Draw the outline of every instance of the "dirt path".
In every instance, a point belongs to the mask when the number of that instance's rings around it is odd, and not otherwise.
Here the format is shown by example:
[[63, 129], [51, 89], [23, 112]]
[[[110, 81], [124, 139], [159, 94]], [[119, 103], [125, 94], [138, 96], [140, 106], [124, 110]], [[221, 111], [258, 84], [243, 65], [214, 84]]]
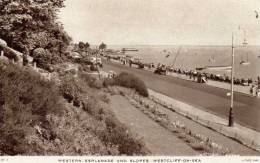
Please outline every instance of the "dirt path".
[[177, 156], [184, 155], [198, 155], [198, 153], [178, 138], [171, 133], [171, 132], [164, 128], [159, 125], [129, 103], [124, 97], [117, 95], [111, 97], [111, 107], [120, 121], [125, 124], [131, 129], [133, 133], [138, 133], [138, 136], [142, 137], [148, 149], [151, 151], [152, 155], [173, 155]]

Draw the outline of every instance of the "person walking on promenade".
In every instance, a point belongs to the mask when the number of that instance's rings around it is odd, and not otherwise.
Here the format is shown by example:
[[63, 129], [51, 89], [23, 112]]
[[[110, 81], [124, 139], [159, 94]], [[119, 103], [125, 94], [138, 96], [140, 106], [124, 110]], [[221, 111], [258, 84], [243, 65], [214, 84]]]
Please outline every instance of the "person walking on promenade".
[[260, 96], [260, 89], [258, 87], [256, 90], [256, 97], [259, 98]]
[[256, 87], [256, 96], [257, 98], [260, 97], [260, 77], [258, 75], [258, 79]]
[[250, 94], [254, 96], [254, 86], [253, 84], [250, 88]]

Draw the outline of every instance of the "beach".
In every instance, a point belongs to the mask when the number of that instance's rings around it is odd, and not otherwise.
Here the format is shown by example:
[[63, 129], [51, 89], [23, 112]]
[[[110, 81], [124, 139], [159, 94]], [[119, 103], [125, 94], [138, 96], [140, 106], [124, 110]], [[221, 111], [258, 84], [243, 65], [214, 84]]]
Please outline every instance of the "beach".
[[[131, 46], [127, 45], [112, 45], [107, 47], [109, 48], [119, 50], [123, 48], [134, 48], [139, 50], [137, 51], [128, 51], [124, 54], [131, 56], [141, 58], [144, 63], [155, 63], [156, 66], [159, 62], [160, 63], [168, 65], [173, 65], [173, 67], [182, 69], [191, 70], [195, 70], [195, 68], [209, 66], [227, 66], [231, 64], [231, 46], [188, 46], [166, 45], [158, 45], [160, 46], [152, 45], [140, 45], [136, 46], [132, 45]], [[244, 47], [235, 47], [235, 78], [244, 78], [246, 79], [251, 78], [255, 81], [259, 75], [260, 76], [260, 46], [248, 46]], [[215, 71], [207, 71], [205, 72], [216, 74], [225, 75], [230, 76], [230, 71]], [[247, 65], [241, 64], [242, 61], [251, 63]]]

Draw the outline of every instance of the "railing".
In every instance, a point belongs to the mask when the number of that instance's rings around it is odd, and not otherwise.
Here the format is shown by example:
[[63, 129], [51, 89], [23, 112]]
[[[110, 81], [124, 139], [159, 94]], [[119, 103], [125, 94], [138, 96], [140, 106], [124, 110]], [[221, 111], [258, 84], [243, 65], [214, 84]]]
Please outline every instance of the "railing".
[[[8, 46], [1, 38], [0, 41], [0, 60], [10, 60], [13, 62], [11, 63], [18, 64], [19, 66], [23, 66], [23, 60], [24, 54], [9, 47]], [[51, 80], [51, 76], [52, 77], [50, 73], [41, 73], [38, 71], [41, 70], [38, 66], [37, 68], [36, 62], [33, 61], [33, 57], [26, 55], [27, 60], [28, 62], [28, 66], [32, 68], [35, 71], [40, 73], [40, 74], [44, 79]], [[14, 56], [15, 56], [16, 60], [13, 58], [11, 59], [5, 56], [5, 52], [9, 53]], [[43, 69], [42, 71], [44, 71]]]

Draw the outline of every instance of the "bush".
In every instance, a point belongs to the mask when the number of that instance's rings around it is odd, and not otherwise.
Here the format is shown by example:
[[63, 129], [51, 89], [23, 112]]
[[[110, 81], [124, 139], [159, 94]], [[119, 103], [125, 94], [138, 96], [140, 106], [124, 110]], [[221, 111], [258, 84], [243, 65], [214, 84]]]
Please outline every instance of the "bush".
[[112, 86], [116, 84], [115, 81], [115, 79], [111, 78], [106, 78], [103, 82], [103, 86], [105, 87]]
[[35, 63], [36, 61], [37, 66], [41, 68], [49, 71], [50, 68], [51, 70], [50, 62], [51, 64], [51, 56], [50, 52], [42, 48], [36, 48], [33, 52], [33, 59]]
[[0, 69], [0, 97], [2, 105], [4, 103], [4, 107], [0, 107], [0, 111], [2, 114], [2, 120], [0, 123], [0, 154], [2, 150], [6, 154], [11, 155], [22, 154], [26, 153], [30, 150], [34, 150], [30, 144], [23, 139], [32, 133], [31, 128], [36, 124], [45, 124], [46, 116], [53, 113], [62, 113], [59, 93], [57, 88], [54, 83], [41, 79], [40, 75], [32, 71], [27, 69], [23, 69], [15, 65], [9, 64], [10, 65], [1, 64]]
[[143, 155], [148, 153], [144, 145], [144, 143], [129, 132], [128, 133], [127, 127], [122, 124], [111, 111], [107, 107], [107, 105], [102, 104], [99, 100], [93, 97], [90, 97], [89, 99], [82, 102], [82, 109], [92, 116], [97, 120], [101, 122], [105, 125], [105, 128], [97, 130], [94, 130], [95, 133], [100, 140], [109, 148], [111, 147], [109, 146], [115, 146], [118, 148], [119, 154], [124, 155]]
[[106, 130], [99, 132], [99, 136], [103, 142], [107, 143], [108, 144], [113, 144], [118, 146], [118, 149], [121, 155], [132, 155], [130, 156], [137, 155], [143, 155], [148, 153], [147, 149], [145, 149], [144, 144], [141, 140], [134, 137], [128, 130], [126, 126], [121, 123], [113, 116], [108, 116], [105, 121], [107, 127]]
[[73, 101], [75, 102], [73, 103], [77, 103], [80, 92], [82, 92], [82, 91], [79, 85], [78, 84], [78, 83], [74, 78], [70, 77], [64, 77], [60, 86], [60, 92], [66, 100], [70, 103]]
[[89, 85], [90, 87], [99, 89], [103, 87], [103, 82], [100, 80], [91, 76], [91, 75], [83, 73], [80, 73], [79, 76], [80, 80], [81, 79]]
[[105, 86], [112, 85], [116, 85], [123, 86], [123, 87], [135, 89], [139, 94], [145, 97], [148, 97], [148, 91], [146, 86], [144, 82], [139, 78], [132, 74], [126, 72], [122, 72], [114, 79], [108, 79], [103, 82], [104, 87]]

